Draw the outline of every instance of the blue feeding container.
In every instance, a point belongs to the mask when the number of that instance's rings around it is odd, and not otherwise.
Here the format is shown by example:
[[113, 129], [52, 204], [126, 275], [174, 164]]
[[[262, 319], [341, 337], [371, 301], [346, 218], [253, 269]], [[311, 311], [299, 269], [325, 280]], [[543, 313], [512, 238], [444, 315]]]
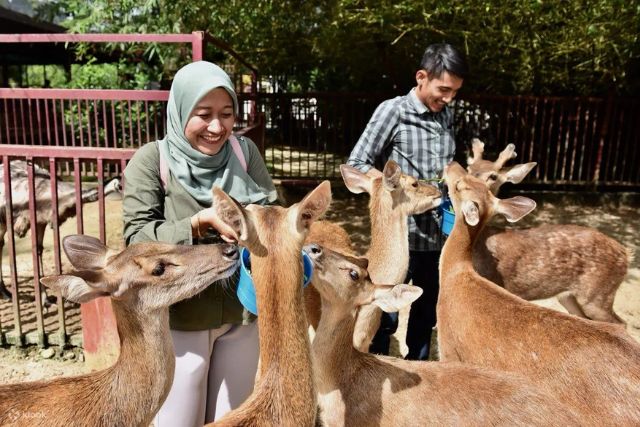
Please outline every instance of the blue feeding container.
[[455, 215], [450, 199], [445, 199], [439, 207], [440, 212], [441, 216], [441, 222], [440, 226], [442, 233], [448, 236], [451, 232], [453, 228], [455, 220]]
[[[240, 254], [241, 261], [240, 272], [240, 276], [237, 289], [237, 295], [241, 303], [247, 310], [257, 316], [257, 307], [255, 289], [248, 266], [250, 265], [250, 254], [248, 250], [243, 247]], [[303, 281], [302, 286], [305, 287], [309, 284], [313, 271], [313, 263], [309, 256], [302, 250], [303, 268]]]

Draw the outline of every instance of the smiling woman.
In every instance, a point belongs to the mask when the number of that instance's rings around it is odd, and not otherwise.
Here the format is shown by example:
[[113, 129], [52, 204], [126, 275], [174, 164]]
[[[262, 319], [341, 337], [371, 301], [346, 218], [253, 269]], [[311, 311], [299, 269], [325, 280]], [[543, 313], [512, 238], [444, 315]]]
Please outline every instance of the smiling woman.
[[234, 102], [228, 92], [222, 88], [216, 88], [204, 96], [198, 103], [193, 110], [187, 123], [185, 129], [185, 136], [193, 148], [205, 154], [214, 155], [218, 153], [222, 148], [224, 144], [231, 134], [235, 120], [234, 109]]
[[[161, 241], [176, 244], [196, 244], [226, 237], [226, 228], [216, 223], [211, 207], [211, 188], [216, 185], [241, 204], [267, 204], [275, 201], [277, 193], [256, 145], [249, 138], [232, 136], [232, 130], [238, 110], [237, 97], [229, 76], [219, 67], [209, 62], [202, 61], [189, 64], [178, 71], [173, 81], [167, 108], [167, 135], [162, 140], [144, 145], [133, 157], [124, 173], [126, 182], [123, 201], [124, 238], [127, 245], [141, 241]], [[255, 317], [244, 309], [234, 292], [230, 292], [227, 286], [209, 286], [195, 297], [172, 306], [170, 310], [170, 324], [176, 358], [175, 375], [171, 391], [154, 422], [155, 426], [199, 426], [219, 418], [242, 402], [252, 390], [258, 359], [258, 333]]]

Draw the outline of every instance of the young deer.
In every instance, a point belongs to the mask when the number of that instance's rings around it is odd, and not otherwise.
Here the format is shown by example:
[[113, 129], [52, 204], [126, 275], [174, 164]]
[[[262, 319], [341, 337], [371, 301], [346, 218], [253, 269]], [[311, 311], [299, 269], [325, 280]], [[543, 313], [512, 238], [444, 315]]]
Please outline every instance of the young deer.
[[322, 298], [322, 316], [312, 347], [315, 375], [322, 420], [325, 426], [472, 425], [579, 425], [576, 417], [553, 398], [542, 393], [525, 380], [514, 375], [458, 363], [417, 362], [363, 353], [353, 348], [352, 339], [358, 306], [372, 303], [387, 311], [397, 311], [420, 296], [422, 289], [408, 285], [373, 285], [367, 271], [367, 259], [343, 255], [312, 243], [304, 248], [314, 262], [313, 286], [317, 288]]
[[440, 358], [444, 361], [461, 361], [521, 374], [579, 414], [584, 425], [639, 425], [640, 419], [640, 346], [617, 325], [590, 321], [534, 305], [510, 293], [476, 273], [472, 261], [472, 247], [482, 228], [491, 217], [497, 214], [504, 215], [510, 223], [517, 221], [535, 208], [535, 201], [519, 196], [503, 200], [497, 199], [488, 189], [484, 181], [466, 174], [460, 165], [453, 163], [445, 169], [445, 178], [456, 215], [455, 226], [444, 247], [440, 262], [440, 279], [441, 287], [437, 309]]
[[537, 162], [532, 162], [515, 165], [511, 167], [505, 167], [505, 164], [510, 160], [516, 157], [515, 144], [508, 144], [506, 148], [500, 153], [497, 160], [493, 162], [482, 158], [484, 150], [484, 143], [475, 137], [472, 142], [472, 150], [473, 156], [467, 157], [467, 169], [469, 173], [485, 181], [494, 195], [496, 195], [500, 187], [507, 182], [515, 184], [520, 183], [529, 172], [536, 166]]
[[[371, 225], [371, 243], [366, 255], [369, 260], [369, 272], [374, 281], [381, 283], [398, 283], [404, 281], [407, 273], [409, 260], [408, 225], [407, 220], [409, 216], [422, 213], [439, 205], [441, 201], [439, 189], [402, 173], [397, 163], [388, 160], [380, 177], [373, 178], [348, 165], [340, 165], [341, 173], [348, 189], [355, 194], [366, 192], [370, 195], [369, 209]], [[381, 310], [374, 304], [360, 308], [354, 334], [354, 346], [365, 353], [380, 323]], [[313, 229], [305, 242], [323, 244], [340, 252], [353, 254], [353, 251], [343, 245], [337, 247], [327, 243], [321, 236], [316, 239], [316, 234]], [[312, 318], [319, 318], [320, 307], [316, 304], [313, 308], [307, 305], [307, 313], [316, 311]]]
[[93, 426], [148, 426], [167, 395], [173, 380], [174, 356], [169, 327], [168, 306], [198, 293], [214, 282], [231, 276], [237, 268], [239, 256], [237, 246], [228, 244], [192, 246], [181, 246], [158, 243], [141, 243], [132, 245], [119, 253], [113, 253], [96, 238], [78, 235], [66, 237], [63, 241], [64, 250], [76, 271], [67, 275], [51, 276], [40, 279], [44, 285], [61, 292], [67, 300], [83, 303], [101, 296], [110, 296], [121, 342], [120, 356], [115, 364], [107, 369], [85, 375], [43, 381], [0, 386], [0, 425], [32, 426], [36, 425]]
[[[626, 276], [629, 262], [629, 255], [623, 245], [593, 228], [574, 225], [549, 224], [528, 229], [506, 230], [486, 226], [474, 246], [474, 266], [479, 274], [526, 300], [535, 300], [557, 296], [560, 303], [572, 314], [596, 320], [624, 324], [613, 310], [615, 294]], [[475, 155], [467, 169], [473, 175], [485, 181], [495, 196], [503, 182], [519, 183], [536, 164], [531, 163], [505, 168], [504, 161], [515, 157], [514, 147], [512, 143], [501, 153], [496, 163], [481, 159], [484, 144], [474, 139], [473, 151]]]
[[252, 277], [256, 291], [261, 359], [257, 382], [252, 393], [242, 405], [213, 424], [221, 426], [313, 426], [316, 420], [317, 400], [313, 379], [309, 341], [303, 303], [301, 250], [311, 223], [322, 215], [331, 203], [330, 183], [326, 180], [299, 202], [286, 209], [281, 207], [261, 207], [254, 205], [243, 208], [218, 188], [213, 189], [213, 206], [220, 222], [228, 225], [230, 236], [249, 249], [251, 253]]

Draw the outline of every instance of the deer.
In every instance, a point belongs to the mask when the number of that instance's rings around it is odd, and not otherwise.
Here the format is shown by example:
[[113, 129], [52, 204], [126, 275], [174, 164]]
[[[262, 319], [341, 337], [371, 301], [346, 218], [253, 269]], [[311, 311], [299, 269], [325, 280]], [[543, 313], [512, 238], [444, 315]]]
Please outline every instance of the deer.
[[[505, 230], [494, 227], [485, 227], [474, 247], [474, 266], [479, 274], [515, 294], [527, 300], [537, 300], [557, 296], [559, 302], [571, 314], [586, 318], [625, 325], [624, 321], [613, 310], [615, 294], [626, 276], [631, 256], [623, 245], [594, 228], [567, 224], [548, 224], [526, 229]], [[506, 168], [503, 163], [516, 156], [514, 144], [509, 144], [494, 163], [482, 158], [484, 144], [476, 139], [473, 143], [473, 157], [469, 158], [468, 172], [485, 181], [495, 196], [505, 182], [519, 183], [537, 163], [533, 162]]]
[[226, 224], [225, 236], [238, 242], [249, 250], [251, 255], [251, 273], [256, 293], [258, 316], [260, 362], [253, 392], [241, 405], [210, 425], [217, 426], [314, 426], [316, 421], [317, 400], [312, 370], [311, 352], [303, 301], [301, 252], [305, 238], [312, 223], [323, 215], [331, 203], [331, 188], [328, 181], [324, 181], [297, 203], [289, 207], [248, 205], [245, 209], [217, 187], [212, 190], [212, 208], [219, 224]]
[[96, 238], [83, 235], [74, 235], [63, 238], [63, 248], [74, 269], [68, 274], [43, 277], [41, 281], [45, 286], [60, 292], [65, 299], [82, 304], [102, 296], [110, 296], [121, 344], [120, 354], [114, 365], [103, 370], [79, 376], [0, 386], [0, 425], [29, 426], [63, 425], [68, 426], [148, 426], [168, 394], [173, 380], [175, 361], [173, 345], [169, 329], [169, 305], [198, 294], [212, 283], [230, 277], [239, 266], [239, 252], [236, 245], [228, 244], [188, 246], [153, 242], [133, 244], [120, 252], [109, 249]]
[[498, 158], [494, 161], [483, 159], [484, 143], [475, 137], [472, 141], [472, 156], [467, 157], [467, 169], [469, 173], [485, 181], [494, 195], [498, 193], [499, 188], [504, 184], [508, 182], [515, 184], [520, 183], [524, 178], [537, 164], [536, 162], [530, 162], [509, 167], [504, 166], [506, 163], [517, 156], [514, 144], [509, 144], [499, 153]]
[[[19, 238], [25, 237], [30, 228], [28, 167], [27, 162], [19, 160], [10, 161], [11, 190], [14, 232]], [[38, 268], [41, 274], [44, 235], [47, 225], [53, 226], [53, 211], [51, 189], [51, 178], [49, 171], [34, 164], [34, 183], [36, 202], [36, 246], [39, 262]], [[74, 183], [57, 180], [58, 204], [58, 225], [62, 225], [67, 219], [76, 216], [76, 189]], [[0, 167], [0, 298], [11, 300], [13, 295], [5, 285], [2, 276], [2, 256], [7, 228], [6, 217], [6, 201], [4, 193], [4, 163]], [[92, 188], [81, 191], [81, 200], [83, 204], [98, 200], [98, 188]], [[105, 196], [121, 191], [119, 179], [113, 179], [106, 184], [103, 191]], [[46, 303], [50, 302], [43, 293], [43, 300]]]
[[353, 345], [352, 340], [358, 307], [373, 304], [388, 312], [397, 311], [408, 305], [421, 295], [422, 289], [416, 286], [402, 284], [384, 285], [373, 283], [367, 269], [368, 259], [340, 253], [316, 244], [303, 247], [314, 263], [314, 272], [311, 283], [321, 295], [322, 309], [321, 319], [312, 346], [313, 363], [321, 417], [324, 426], [387, 426], [410, 425], [430, 426], [453, 425], [580, 425], [576, 416], [568, 409], [524, 379], [516, 375], [456, 362], [440, 362], [412, 361], [360, 352]]
[[516, 222], [534, 209], [536, 205], [534, 201], [522, 196], [500, 199], [493, 195], [484, 181], [469, 174], [458, 164], [453, 162], [444, 169], [444, 176], [456, 216], [454, 227], [444, 246], [440, 261], [440, 293], [437, 307], [440, 360], [464, 362], [522, 375], [577, 413], [583, 425], [640, 425], [640, 346], [618, 325], [584, 319], [533, 304], [511, 293], [477, 273], [473, 264], [473, 246], [486, 223], [495, 215], [503, 215], [510, 222]]
[[[408, 225], [407, 220], [410, 215], [420, 214], [436, 207], [441, 203], [441, 194], [437, 188], [408, 175], [403, 174], [398, 164], [391, 160], [386, 163], [380, 176], [373, 177], [347, 165], [341, 165], [340, 170], [346, 186], [354, 194], [366, 193], [370, 195], [369, 210], [371, 225], [371, 242], [365, 256], [369, 259], [369, 271], [373, 279], [381, 283], [401, 283], [405, 278], [408, 270], [409, 258]], [[373, 337], [380, 324], [381, 311], [375, 304], [360, 308], [354, 334], [354, 345], [361, 351], [366, 352]], [[354, 254], [345, 237], [338, 231], [313, 226], [306, 243], [318, 243], [343, 252]], [[317, 292], [309, 287], [306, 291], [307, 313], [315, 329], [320, 317], [320, 307]], [[327, 242], [327, 238], [338, 243]]]

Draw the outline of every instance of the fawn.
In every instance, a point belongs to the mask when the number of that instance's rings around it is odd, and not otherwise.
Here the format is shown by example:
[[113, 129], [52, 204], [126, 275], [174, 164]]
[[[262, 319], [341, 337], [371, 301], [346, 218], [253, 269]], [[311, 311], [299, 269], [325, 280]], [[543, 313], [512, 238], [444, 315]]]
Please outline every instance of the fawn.
[[420, 296], [422, 289], [409, 285], [380, 285], [372, 283], [367, 270], [368, 259], [345, 255], [312, 243], [304, 248], [314, 262], [313, 286], [317, 288], [322, 298], [322, 315], [312, 347], [315, 375], [322, 420], [325, 426], [472, 425], [579, 425], [575, 416], [552, 397], [544, 394], [522, 378], [515, 375], [455, 362], [448, 363], [411, 361], [362, 353], [353, 347], [352, 340], [357, 308], [365, 304], [374, 304], [386, 311], [397, 311]]
[[48, 287], [61, 292], [62, 297], [80, 304], [101, 296], [110, 296], [121, 342], [120, 354], [116, 363], [108, 369], [80, 376], [0, 386], [0, 425], [32, 426], [36, 425], [93, 426], [148, 426], [169, 392], [174, 372], [174, 353], [169, 328], [168, 306], [197, 294], [214, 282], [231, 276], [237, 268], [239, 257], [237, 246], [228, 244], [191, 246], [179, 246], [154, 242], [133, 244], [119, 253], [112, 252], [96, 238], [82, 235], [67, 236], [62, 242], [65, 252], [75, 270], [69, 274], [44, 277], [40, 281]]
[[[399, 283], [405, 280], [409, 263], [408, 216], [422, 213], [439, 205], [441, 201], [441, 195], [438, 189], [411, 176], [403, 174], [397, 163], [391, 160], [386, 163], [381, 176], [373, 178], [348, 165], [341, 165], [340, 170], [347, 188], [355, 194], [365, 192], [370, 195], [369, 209], [371, 224], [371, 243], [366, 255], [369, 260], [369, 271], [373, 280], [382, 283]], [[369, 345], [380, 323], [381, 310], [376, 306], [371, 305], [360, 308], [354, 334], [354, 345], [361, 351], [368, 351]], [[314, 227], [307, 238], [306, 243], [317, 243], [343, 252], [353, 254], [352, 250], [344, 244], [335, 245], [327, 241], [326, 235], [339, 236], [338, 232], [327, 233], [323, 228], [319, 233]], [[319, 319], [319, 300], [316, 296], [314, 306], [307, 305], [307, 313], [315, 313], [312, 318]], [[314, 293], [318, 292], [307, 289], [306, 293]]]
[[220, 221], [230, 228], [231, 237], [248, 248], [251, 253], [252, 276], [257, 298], [260, 351], [260, 364], [257, 381], [253, 392], [241, 406], [230, 412], [212, 425], [221, 426], [314, 426], [316, 419], [317, 401], [312, 372], [310, 347], [303, 301], [301, 252], [304, 240], [312, 223], [328, 209], [331, 201], [330, 183], [326, 180], [300, 201], [287, 209], [275, 206], [262, 207], [253, 205], [244, 208], [219, 189], [213, 188], [213, 206]]
[[467, 174], [461, 166], [454, 162], [445, 168], [445, 179], [456, 215], [455, 226], [444, 247], [440, 261], [440, 279], [441, 287], [437, 309], [440, 358], [444, 361], [461, 361], [521, 374], [577, 412], [583, 425], [639, 425], [640, 419], [640, 346], [617, 325], [590, 321], [534, 305], [512, 294], [476, 273], [472, 261], [472, 247], [482, 228], [491, 217], [497, 214], [504, 215], [510, 223], [517, 221], [536, 207], [533, 200], [519, 196], [503, 200], [496, 198], [489, 190], [484, 181]]
[[484, 143], [475, 137], [472, 141], [472, 151], [473, 155], [467, 158], [467, 169], [469, 173], [485, 181], [494, 195], [497, 194], [500, 187], [507, 182], [516, 184], [521, 182], [524, 178], [537, 164], [536, 162], [530, 162], [509, 167], [505, 167], [505, 163], [516, 157], [515, 144], [508, 144], [506, 148], [500, 153], [497, 160], [493, 162], [482, 158], [484, 150]]
[[[624, 246], [610, 237], [593, 228], [574, 225], [548, 224], [527, 229], [505, 230], [487, 226], [480, 235], [474, 247], [474, 266], [479, 274], [524, 299], [535, 300], [557, 296], [560, 303], [572, 314], [595, 320], [624, 324], [613, 310], [615, 294], [626, 276], [630, 257]], [[500, 154], [496, 163], [482, 159], [484, 144], [476, 139], [473, 143], [473, 156], [467, 169], [473, 175], [485, 181], [495, 196], [504, 182], [519, 183], [536, 164], [531, 163], [505, 168], [503, 163], [516, 156], [514, 144], [510, 144]]]

